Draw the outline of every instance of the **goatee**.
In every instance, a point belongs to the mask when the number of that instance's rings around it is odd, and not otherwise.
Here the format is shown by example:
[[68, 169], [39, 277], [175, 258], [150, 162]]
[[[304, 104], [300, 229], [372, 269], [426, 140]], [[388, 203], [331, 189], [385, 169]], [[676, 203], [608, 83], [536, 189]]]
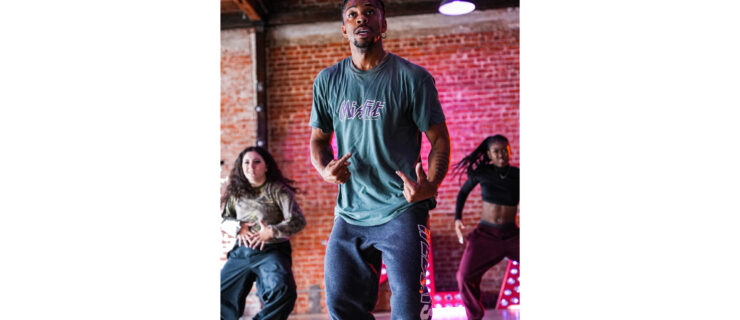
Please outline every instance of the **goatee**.
[[365, 51], [370, 49], [374, 47], [374, 46], [377, 42], [376, 38], [373, 38], [361, 43], [358, 39], [354, 39], [354, 46], [359, 49], [362, 49], [362, 51]]

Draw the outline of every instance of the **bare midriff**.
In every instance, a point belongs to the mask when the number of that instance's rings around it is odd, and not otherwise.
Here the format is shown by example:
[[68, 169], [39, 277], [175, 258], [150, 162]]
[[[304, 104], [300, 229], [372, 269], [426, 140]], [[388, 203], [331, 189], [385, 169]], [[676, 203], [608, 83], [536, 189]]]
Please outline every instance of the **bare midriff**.
[[516, 219], [517, 210], [517, 206], [510, 206], [495, 204], [489, 202], [483, 201], [482, 204], [482, 209], [481, 220], [493, 224], [498, 224], [515, 223]]

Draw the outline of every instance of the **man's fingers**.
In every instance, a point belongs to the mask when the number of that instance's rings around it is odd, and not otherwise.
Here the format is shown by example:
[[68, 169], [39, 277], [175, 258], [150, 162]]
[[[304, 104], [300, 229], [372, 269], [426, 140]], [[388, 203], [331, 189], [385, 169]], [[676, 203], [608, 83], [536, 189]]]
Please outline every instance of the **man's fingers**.
[[412, 202], [413, 195], [417, 192], [416, 191], [417, 183], [410, 180], [404, 173], [400, 171], [396, 171], [396, 174], [402, 179], [404, 183], [404, 187], [403, 194], [406, 199], [408, 202]]
[[346, 161], [351, 155], [351, 153], [348, 153], [346, 154], [337, 160], [337, 162], [342, 163], [346, 162]]
[[420, 162], [418, 162], [416, 166], [416, 170], [417, 178], [420, 182], [422, 179], [426, 180], [426, 175], [422, 167], [422, 163]]
[[338, 161], [334, 160], [332, 160], [328, 165], [327, 163], [327, 167], [331, 173], [335, 175], [340, 172], [341, 168], [342, 170], [343, 168]]
[[332, 171], [336, 173], [336, 172], [340, 172], [344, 170], [347, 170], [347, 168], [351, 163], [346, 161], [342, 162], [339, 161], [335, 163], [335, 167], [332, 168]]
[[343, 175], [350, 173], [347, 168], [351, 163], [346, 161], [351, 155], [351, 153], [347, 153], [342, 157], [338, 159], [332, 160], [328, 163], [325, 169], [329, 172], [332, 177], [327, 177], [329, 178], [327, 181], [335, 180], [335, 183], [342, 183], [348, 179], [348, 177], [343, 179]]
[[348, 172], [347, 172], [341, 176], [337, 178], [337, 181], [341, 184], [342, 184], [349, 180], [351, 174]]
[[409, 178], [402, 172], [400, 171], [396, 171], [396, 174], [403, 180], [404, 184], [404, 185], [411, 184], [411, 182]]
[[340, 163], [335, 166], [331, 167], [329, 167], [331, 174], [337, 176], [341, 175], [342, 173], [349, 172], [349, 171], [346, 165], [342, 163]]
[[407, 184], [405, 182], [404, 187], [405, 190], [409, 195], [410, 196], [415, 193], [415, 188], [414, 190], [415, 185], [411, 183]]

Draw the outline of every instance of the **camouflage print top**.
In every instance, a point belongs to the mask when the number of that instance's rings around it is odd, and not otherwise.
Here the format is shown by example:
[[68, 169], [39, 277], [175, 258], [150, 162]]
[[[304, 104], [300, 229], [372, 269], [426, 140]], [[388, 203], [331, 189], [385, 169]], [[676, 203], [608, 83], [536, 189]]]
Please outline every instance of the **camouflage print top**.
[[263, 186], [259, 187], [257, 195], [246, 195], [236, 199], [232, 196], [228, 201], [222, 212], [223, 219], [234, 219], [243, 222], [255, 224], [249, 228], [251, 232], [259, 232], [261, 228], [258, 222], [261, 220], [265, 226], [273, 229], [275, 235], [273, 239], [266, 241], [266, 243], [273, 243], [287, 241], [289, 237], [303, 229], [306, 223], [303, 213], [295, 199], [293, 192], [283, 186], [279, 183], [266, 182]]

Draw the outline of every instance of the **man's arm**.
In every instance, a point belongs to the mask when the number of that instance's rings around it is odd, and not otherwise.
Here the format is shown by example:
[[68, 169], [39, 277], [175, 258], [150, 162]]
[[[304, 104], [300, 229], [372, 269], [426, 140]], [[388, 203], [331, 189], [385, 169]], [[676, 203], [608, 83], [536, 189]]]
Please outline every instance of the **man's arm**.
[[437, 190], [447, 173], [450, 161], [450, 140], [445, 121], [431, 126], [425, 133], [431, 145], [431, 150], [428, 157], [429, 171], [429, 176], [425, 175], [420, 162], [416, 164], [417, 182], [412, 181], [403, 173], [399, 171], [396, 172], [404, 182], [404, 195], [408, 202], [414, 202], [424, 200], [435, 196]]
[[448, 171], [450, 162], [450, 139], [448, 130], [445, 121], [431, 126], [429, 128], [425, 133], [426, 136], [431, 145], [431, 150], [428, 156], [429, 173], [428, 178], [431, 183], [435, 185], [435, 192], [445, 177]]
[[335, 160], [331, 146], [332, 133], [323, 133], [320, 128], [312, 128], [310, 143], [311, 163], [325, 181], [336, 184], [343, 184], [348, 180], [351, 175], [348, 168], [351, 162], [345, 161], [352, 155], [348, 153], [341, 158]]

